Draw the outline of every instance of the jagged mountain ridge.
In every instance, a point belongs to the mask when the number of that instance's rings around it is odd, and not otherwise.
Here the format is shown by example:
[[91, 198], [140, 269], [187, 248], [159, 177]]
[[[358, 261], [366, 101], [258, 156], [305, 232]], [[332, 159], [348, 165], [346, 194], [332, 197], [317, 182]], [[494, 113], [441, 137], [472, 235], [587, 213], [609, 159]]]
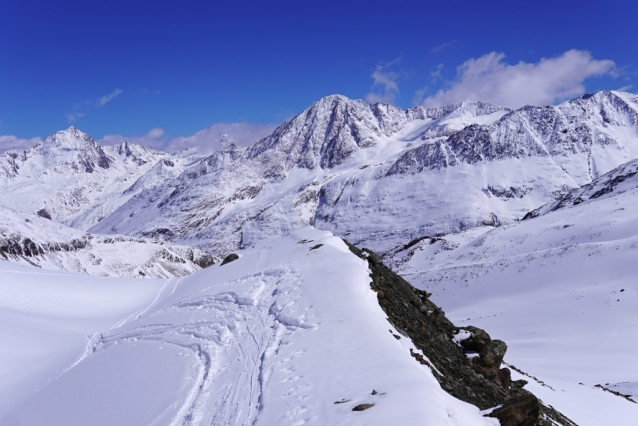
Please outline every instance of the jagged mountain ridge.
[[[421, 236], [446, 234], [478, 226], [508, 223], [638, 155], [637, 96], [618, 92], [600, 92], [554, 106], [510, 109], [480, 102], [466, 102], [439, 108], [413, 107], [407, 110], [384, 104], [370, 105], [338, 95], [325, 97], [254, 145], [246, 148], [232, 144], [189, 167], [189, 159], [128, 144], [102, 147], [77, 129], [59, 132], [31, 150], [0, 153], [1, 185], [11, 200], [11, 207], [30, 213], [43, 210], [52, 217], [74, 227], [100, 233], [120, 233], [194, 245], [221, 256], [270, 236], [284, 234], [298, 227], [312, 224], [384, 253]], [[58, 172], [64, 179], [52, 179]]]
[[13, 149], [0, 153], [0, 185], [6, 195], [1, 202], [7, 207], [30, 213], [39, 211], [55, 220], [80, 229], [86, 229], [115, 210], [136, 192], [159, 183], [164, 179], [171, 179], [183, 171], [193, 160], [189, 156], [170, 154], [126, 142], [113, 146], [103, 146], [81, 131], [72, 126], [66, 130], [57, 132], [31, 148], [24, 150]]
[[593, 180], [592, 182], [574, 190], [560, 198], [528, 213], [523, 219], [530, 219], [558, 210], [598, 201], [617, 196], [626, 192], [634, 190], [638, 185], [638, 160], [632, 160]]
[[26, 215], [0, 206], [0, 259], [12, 262], [35, 266], [51, 270], [59, 270], [92, 275], [140, 278], [166, 278], [189, 275], [212, 264], [218, 260], [196, 249], [144, 239], [118, 235], [102, 236], [91, 235], [52, 221], [35, 214]]
[[594, 176], [638, 156], [638, 130], [636, 126], [638, 105], [635, 95], [613, 92], [601, 92], [549, 107], [525, 107], [515, 111], [484, 103], [470, 102], [432, 109], [414, 107], [405, 111], [389, 105], [371, 105], [337, 95], [326, 97], [249, 148], [231, 146], [207, 158], [174, 180], [137, 194], [112, 215], [91, 229], [95, 232], [112, 232], [155, 237], [195, 245], [222, 256], [266, 237], [283, 234], [299, 226], [312, 225], [384, 252], [420, 236], [444, 234], [482, 225], [496, 226], [522, 218], [527, 212], [588, 182]]
[[[508, 114], [497, 122], [490, 125], [471, 125], [453, 135], [449, 139], [432, 144], [426, 144], [405, 153], [389, 170], [388, 174], [417, 173], [423, 170], [453, 166], [463, 162], [470, 164], [485, 161], [493, 161], [508, 158], [520, 158], [532, 156], [550, 157], [581, 185], [597, 177], [599, 173], [609, 171], [612, 164], [618, 165], [616, 158], [610, 159], [597, 155], [596, 151], [608, 146], [616, 148], [620, 151], [617, 155], [626, 161], [638, 155], [637, 145], [628, 142], [627, 138], [635, 138], [638, 121], [638, 96], [612, 92], [600, 92], [572, 100], [556, 106], [533, 107], [527, 106]], [[622, 128], [634, 128], [633, 134], [623, 134]], [[601, 163], [597, 167], [596, 158]]]

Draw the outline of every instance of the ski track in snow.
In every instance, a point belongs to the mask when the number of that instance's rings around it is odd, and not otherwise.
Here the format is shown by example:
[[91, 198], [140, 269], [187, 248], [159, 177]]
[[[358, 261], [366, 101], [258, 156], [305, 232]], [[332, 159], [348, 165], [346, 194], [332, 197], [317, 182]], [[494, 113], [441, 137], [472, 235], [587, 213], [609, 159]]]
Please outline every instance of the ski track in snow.
[[[282, 294], [281, 284], [295, 282], [295, 274], [293, 270], [274, 269], [240, 279], [230, 284], [250, 289], [251, 296], [245, 297], [233, 292], [187, 296], [149, 315], [145, 325], [132, 327], [123, 331], [115, 330], [134, 318], [138, 319], [151, 310], [167, 287], [174, 288], [167, 297], [174, 293], [179, 284], [179, 280], [170, 280], [162, 289], [155, 301], [141, 312], [133, 314], [110, 332], [93, 337], [85, 354], [77, 363], [98, 352], [107, 350], [118, 344], [151, 341], [175, 346], [194, 355], [198, 372], [191, 391], [172, 424], [177, 425], [209, 424], [214, 425], [253, 425], [261, 409], [261, 398], [264, 382], [268, 375], [268, 355], [277, 351], [283, 336], [294, 329], [311, 327], [283, 315], [279, 315], [278, 296]], [[166, 317], [189, 317], [189, 322], [175, 324], [161, 322]], [[286, 294], [294, 292], [296, 286], [287, 287]]]

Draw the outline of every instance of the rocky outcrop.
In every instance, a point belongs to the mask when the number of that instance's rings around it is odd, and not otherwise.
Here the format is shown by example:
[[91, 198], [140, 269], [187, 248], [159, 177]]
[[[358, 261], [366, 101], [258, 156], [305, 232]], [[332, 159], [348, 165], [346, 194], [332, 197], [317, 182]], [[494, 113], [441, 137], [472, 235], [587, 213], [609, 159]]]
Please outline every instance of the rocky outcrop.
[[499, 419], [501, 426], [533, 426], [537, 424], [541, 411], [541, 404], [538, 399], [533, 394], [529, 394], [510, 399], [487, 415]]
[[[345, 241], [354, 254], [367, 261], [371, 272], [371, 289], [377, 293], [378, 302], [397, 333], [395, 337], [402, 335], [410, 339], [423, 355], [413, 352], [412, 356], [419, 362], [430, 367], [434, 376], [439, 382], [442, 388], [455, 397], [485, 410], [496, 407], [490, 415], [499, 419], [503, 425], [514, 426], [536, 425], [541, 426], [552, 426], [557, 424], [571, 426], [576, 425], [557, 411], [539, 402], [537, 398], [525, 389], [509, 386], [510, 380], [509, 370], [500, 368], [507, 346], [501, 340], [492, 340], [486, 331], [473, 327], [458, 328], [447, 318], [442, 310], [429, 299], [430, 294], [417, 289], [384, 265], [378, 255], [367, 249], [359, 249]], [[458, 344], [454, 341], [461, 331], [469, 335]], [[479, 350], [478, 356], [468, 357], [467, 353]]]

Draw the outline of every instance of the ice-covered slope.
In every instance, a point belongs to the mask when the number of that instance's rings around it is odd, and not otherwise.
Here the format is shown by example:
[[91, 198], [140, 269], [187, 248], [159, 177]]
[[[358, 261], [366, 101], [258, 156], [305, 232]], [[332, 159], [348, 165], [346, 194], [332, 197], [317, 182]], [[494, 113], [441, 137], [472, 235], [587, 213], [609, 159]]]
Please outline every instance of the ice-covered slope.
[[163, 243], [146, 239], [117, 235], [102, 236], [88, 234], [34, 214], [26, 215], [0, 206], [0, 261], [5, 261], [36, 266], [49, 270], [60, 270], [102, 276], [164, 278], [188, 275], [212, 264], [215, 260], [212, 256], [193, 248]]
[[563, 412], [580, 425], [632, 425], [638, 417], [638, 405], [603, 389], [621, 391], [624, 395], [635, 396], [638, 380], [635, 358], [638, 351], [637, 336], [638, 289], [636, 285], [638, 240], [638, 180], [636, 161], [631, 161], [541, 209], [538, 217], [494, 229], [482, 228], [440, 238], [426, 238], [392, 254], [394, 267], [415, 285], [432, 293], [456, 324], [470, 324], [491, 330], [509, 344], [506, 360], [524, 371], [530, 372], [549, 387], [530, 379], [530, 389], [545, 401]]
[[85, 133], [71, 127], [66, 130], [55, 133], [33, 147], [25, 150], [10, 150], [0, 153], [0, 185], [3, 195], [0, 202], [4, 206], [28, 213], [39, 212], [43, 215], [80, 229], [86, 229], [114, 211], [134, 194], [178, 175], [188, 163], [193, 161], [191, 156], [169, 154], [125, 142], [116, 146], [102, 146]]
[[[0, 334], [3, 348], [26, 345], [32, 349], [29, 362], [19, 362], [19, 353], [4, 351], [5, 361], [0, 369], [0, 395], [12, 395], [0, 401], [2, 424], [39, 425], [134, 425], [259, 425], [302, 424], [323, 425], [454, 424], [471, 426], [498, 425], [498, 420], [483, 417], [477, 408], [455, 399], [442, 390], [430, 369], [410, 356], [411, 344], [405, 339], [398, 340], [388, 331], [389, 325], [370, 286], [368, 263], [350, 253], [343, 241], [327, 233], [306, 228], [285, 238], [267, 240], [244, 252], [237, 261], [158, 286], [140, 288], [116, 279], [91, 279], [82, 284], [58, 274], [42, 277], [29, 270], [1, 270], [0, 315], [12, 321], [1, 321]], [[60, 349], [54, 357], [37, 342], [67, 327], [66, 339], [56, 338]], [[40, 390], [34, 393], [14, 392], [25, 382]], [[133, 300], [123, 296], [126, 289], [138, 289]], [[375, 404], [365, 411], [352, 411], [358, 404]], [[111, 305], [94, 306], [96, 300], [114, 299]], [[87, 342], [86, 351], [78, 350], [78, 340]], [[36, 374], [29, 364], [43, 366]], [[112, 317], [115, 312], [122, 312], [122, 321]], [[69, 318], [75, 318], [73, 329], [68, 327]], [[152, 301], [151, 290], [158, 296]]]
[[638, 105], [635, 95], [616, 92], [601, 92], [551, 107], [525, 107], [515, 111], [475, 101], [433, 109], [414, 107], [405, 111], [385, 104], [369, 105], [340, 96], [326, 97], [248, 149], [230, 145], [174, 179], [141, 192], [91, 229], [95, 232], [157, 237], [201, 247], [220, 255], [247, 247], [265, 237], [284, 234], [300, 226], [312, 225], [385, 253], [418, 237], [446, 234], [478, 226], [507, 224], [523, 217], [526, 213], [588, 182], [593, 177], [638, 156]]

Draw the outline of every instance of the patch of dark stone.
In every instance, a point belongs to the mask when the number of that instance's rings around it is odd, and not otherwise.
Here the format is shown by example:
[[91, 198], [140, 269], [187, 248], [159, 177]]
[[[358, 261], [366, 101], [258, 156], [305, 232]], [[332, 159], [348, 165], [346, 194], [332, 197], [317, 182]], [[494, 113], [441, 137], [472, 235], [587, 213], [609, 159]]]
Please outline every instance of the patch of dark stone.
[[[530, 378], [542, 386], [550, 389], [555, 392], [555, 389], [548, 385], [544, 382], [536, 377], [524, 372], [513, 365], [505, 363], [504, 364], [506, 365], [515, 371], [516, 371], [520, 374]], [[526, 383], [528, 383], [526, 381], [522, 380]]]
[[36, 214], [41, 217], [44, 218], [51, 220], [52, 218], [48, 211], [45, 209], [41, 209], [37, 211]]
[[207, 268], [215, 264], [215, 258], [211, 255], [207, 253], [202, 253], [199, 257], [195, 257], [192, 253], [193, 252], [189, 252], [189, 254], [191, 258], [189, 260], [203, 269]]
[[365, 403], [367, 404], [360, 404], [355, 406], [352, 410], [353, 411], [363, 411], [373, 407], [376, 404], [369, 403]]
[[229, 263], [234, 261], [238, 259], [239, 257], [237, 254], [233, 253], [228, 255], [223, 259], [223, 260], [220, 266], [222, 266]]
[[[371, 272], [371, 289], [377, 293], [377, 299], [388, 320], [398, 333], [410, 339], [423, 355], [410, 351], [416, 361], [430, 367], [443, 389], [456, 398], [474, 405], [483, 410], [498, 406], [493, 415], [500, 420], [502, 425], [515, 426], [533, 425], [538, 426], [575, 426], [573, 422], [554, 409], [543, 404], [531, 393], [520, 386], [512, 386], [510, 369], [500, 369], [508, 345], [499, 340], [492, 340], [486, 331], [473, 327], [458, 328], [446, 317], [444, 312], [428, 298], [432, 295], [416, 288], [383, 264], [377, 254], [367, 249], [359, 249], [344, 240], [354, 254], [367, 261]], [[470, 338], [458, 345], [451, 339], [462, 330], [470, 331]], [[465, 352], [475, 352], [479, 355], [469, 359]], [[536, 412], [533, 408], [535, 403], [539, 408]]]
[[323, 244], [318, 244], [314, 246], [309, 249], [310, 251], [315, 250], [323, 246]]
[[75, 251], [84, 248], [88, 245], [87, 241], [76, 239], [72, 240], [68, 243], [51, 243], [37, 244], [27, 237], [23, 240], [6, 240], [0, 247], [0, 254], [3, 258], [8, 259], [8, 255], [15, 256], [33, 257], [43, 255], [48, 252], [58, 252], [62, 251], [66, 252]]
[[601, 385], [602, 384], [598, 384], [593, 387], [599, 388], [607, 392], [611, 393], [615, 395], [623, 398], [635, 404], [636, 404], [636, 400], [635, 402], [631, 397], [631, 395], [625, 395], [617, 391], [613, 390]]

